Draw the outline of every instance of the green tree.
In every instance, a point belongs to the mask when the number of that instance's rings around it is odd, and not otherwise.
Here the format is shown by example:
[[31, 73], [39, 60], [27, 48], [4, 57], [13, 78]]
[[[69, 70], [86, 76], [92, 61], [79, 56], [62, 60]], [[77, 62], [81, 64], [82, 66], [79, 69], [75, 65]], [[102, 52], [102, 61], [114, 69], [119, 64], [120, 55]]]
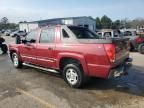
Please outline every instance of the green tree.
[[101, 20], [98, 16], [96, 19], [96, 28], [98, 29], [102, 29], [101, 22]]
[[3, 17], [1, 20], [2, 25], [3, 24], [7, 24], [8, 22], [8, 18], [7, 17]]
[[101, 18], [101, 25], [103, 29], [110, 29], [112, 26], [112, 20], [108, 17], [105, 15]]
[[121, 21], [121, 28], [127, 28], [125, 29], [131, 28], [131, 24], [130, 26], [131, 21], [127, 18], [126, 18], [122, 20]]
[[0, 21], [0, 30], [5, 29], [15, 29], [19, 26], [17, 24], [13, 23], [9, 23], [8, 18], [7, 17], [3, 17]]
[[113, 22], [112, 25], [112, 29], [120, 29], [121, 27], [121, 21], [119, 20], [117, 20]]

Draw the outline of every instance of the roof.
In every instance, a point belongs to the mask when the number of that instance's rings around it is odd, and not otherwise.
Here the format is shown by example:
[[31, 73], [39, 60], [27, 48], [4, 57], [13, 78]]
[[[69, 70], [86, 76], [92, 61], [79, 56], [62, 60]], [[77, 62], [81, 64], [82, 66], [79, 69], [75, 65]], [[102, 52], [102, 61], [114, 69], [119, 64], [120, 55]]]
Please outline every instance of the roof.
[[68, 19], [73, 19], [86, 18], [90, 18], [90, 19], [95, 21], [96, 20], [91, 17], [85, 16], [81, 16], [79, 17], [71, 17], [59, 18], [55, 18], [51, 19], [41, 20], [29, 22], [22, 22], [25, 23], [41, 23], [54, 21]]

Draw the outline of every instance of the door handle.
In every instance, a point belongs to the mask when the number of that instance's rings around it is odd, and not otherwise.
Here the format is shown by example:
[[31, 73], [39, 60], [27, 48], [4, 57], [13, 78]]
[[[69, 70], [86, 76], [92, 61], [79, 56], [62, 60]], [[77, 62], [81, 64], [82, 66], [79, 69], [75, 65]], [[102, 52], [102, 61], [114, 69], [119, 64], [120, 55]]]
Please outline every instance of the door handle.
[[53, 48], [49, 47], [48, 50], [53, 50]]

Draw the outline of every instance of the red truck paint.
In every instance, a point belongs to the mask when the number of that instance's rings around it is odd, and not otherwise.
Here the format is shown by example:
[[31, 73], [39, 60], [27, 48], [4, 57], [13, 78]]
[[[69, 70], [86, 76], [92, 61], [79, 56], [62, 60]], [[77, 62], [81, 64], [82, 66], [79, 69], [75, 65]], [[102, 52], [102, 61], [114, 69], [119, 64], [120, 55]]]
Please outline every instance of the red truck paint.
[[[85, 75], [90, 76], [104, 78], [108, 78], [111, 70], [120, 64], [127, 58], [129, 57], [129, 52], [124, 50], [127, 50], [125, 49], [118, 49], [125, 52], [124, 53], [120, 52], [118, 56], [117, 54], [116, 56], [116, 46], [112, 43], [80, 43], [76, 41], [70, 42], [68, 43], [67, 41], [66, 43], [62, 41], [62, 37], [61, 28], [63, 26], [54, 26], [55, 30], [55, 39], [53, 43], [43, 43], [45, 44], [39, 43], [39, 42], [41, 31], [43, 28], [38, 29], [37, 40], [36, 38], [36, 43], [20, 44], [10, 44], [9, 47], [10, 54], [12, 52], [16, 52], [19, 56], [19, 58], [22, 62], [26, 62], [31, 63], [35, 65], [42, 66], [48, 68], [60, 70], [60, 62], [62, 58], [70, 58], [78, 60], [82, 66]], [[118, 58], [119, 55], [119, 59]]]

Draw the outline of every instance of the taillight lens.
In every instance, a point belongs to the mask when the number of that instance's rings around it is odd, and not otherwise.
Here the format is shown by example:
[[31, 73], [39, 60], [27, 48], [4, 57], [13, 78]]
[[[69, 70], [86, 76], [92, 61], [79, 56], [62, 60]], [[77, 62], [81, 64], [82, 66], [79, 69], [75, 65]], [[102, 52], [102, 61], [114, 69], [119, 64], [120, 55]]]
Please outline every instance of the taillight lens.
[[137, 39], [135, 40], [137, 44], [144, 42], [142, 41], [144, 40], [140, 37], [137, 37], [139, 38], [135, 38]]
[[116, 54], [115, 45], [111, 44], [106, 44], [104, 45], [106, 52], [106, 53], [111, 63], [115, 62], [116, 56]]

